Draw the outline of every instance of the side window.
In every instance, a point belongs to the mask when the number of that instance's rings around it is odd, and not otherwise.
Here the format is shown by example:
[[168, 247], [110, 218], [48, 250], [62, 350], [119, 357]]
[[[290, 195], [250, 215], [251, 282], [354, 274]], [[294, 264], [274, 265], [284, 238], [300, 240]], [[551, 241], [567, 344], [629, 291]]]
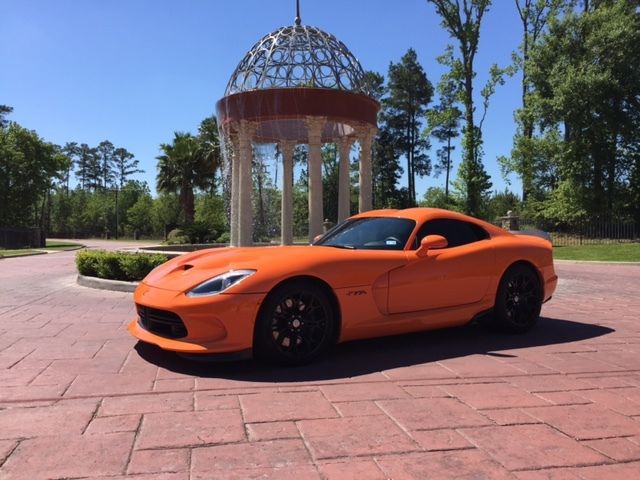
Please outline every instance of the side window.
[[428, 235], [440, 235], [446, 238], [448, 243], [448, 248], [456, 247], [485, 239], [489, 237], [486, 231], [480, 227], [474, 224], [462, 221], [450, 219], [436, 219], [427, 222], [422, 226], [417, 234], [415, 248], [419, 245], [422, 238]]

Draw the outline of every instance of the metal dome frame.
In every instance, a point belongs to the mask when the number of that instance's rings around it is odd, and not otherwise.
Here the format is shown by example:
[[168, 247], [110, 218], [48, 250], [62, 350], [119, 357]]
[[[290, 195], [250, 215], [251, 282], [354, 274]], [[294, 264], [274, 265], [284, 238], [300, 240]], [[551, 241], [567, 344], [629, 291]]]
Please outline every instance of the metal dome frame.
[[303, 25], [296, 23], [296, 25], [285, 26], [263, 37], [248, 51], [231, 76], [225, 91], [225, 96], [248, 91], [273, 88], [297, 88], [302, 87], [335, 89], [368, 95], [363, 79], [364, 72], [358, 60], [341, 41], [334, 36], [316, 27]]

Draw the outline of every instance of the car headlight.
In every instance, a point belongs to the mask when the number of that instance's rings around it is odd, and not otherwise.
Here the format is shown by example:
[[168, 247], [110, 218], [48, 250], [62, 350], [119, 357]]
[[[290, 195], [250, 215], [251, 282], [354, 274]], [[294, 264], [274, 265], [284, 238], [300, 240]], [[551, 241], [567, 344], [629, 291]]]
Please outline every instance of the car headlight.
[[257, 270], [234, 270], [221, 274], [198, 285], [190, 290], [187, 294], [188, 297], [198, 297], [215, 295], [222, 292], [246, 278], [254, 274]]

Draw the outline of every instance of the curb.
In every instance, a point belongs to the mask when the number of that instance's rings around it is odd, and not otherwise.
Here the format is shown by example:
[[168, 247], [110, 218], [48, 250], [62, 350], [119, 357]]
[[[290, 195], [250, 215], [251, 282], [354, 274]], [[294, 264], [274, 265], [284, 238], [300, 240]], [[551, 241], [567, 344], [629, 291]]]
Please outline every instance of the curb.
[[76, 282], [77, 284], [85, 287], [97, 289], [132, 293], [138, 285], [138, 282], [121, 281], [117, 280], [103, 279], [95, 277], [86, 276], [78, 274]]

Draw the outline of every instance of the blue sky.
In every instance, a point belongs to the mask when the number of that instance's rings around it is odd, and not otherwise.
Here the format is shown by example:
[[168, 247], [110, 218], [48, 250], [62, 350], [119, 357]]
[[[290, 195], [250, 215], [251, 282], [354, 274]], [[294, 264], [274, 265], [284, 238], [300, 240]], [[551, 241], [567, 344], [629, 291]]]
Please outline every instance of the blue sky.
[[[196, 131], [199, 121], [214, 112], [215, 103], [223, 94], [229, 77], [248, 49], [264, 35], [282, 26], [293, 24], [296, 3], [292, 0], [90, 0], [0, 0], [0, 103], [15, 107], [10, 119], [38, 132], [46, 140], [60, 144], [71, 140], [94, 146], [105, 139], [134, 153], [145, 173], [139, 176], [154, 190], [158, 144], [171, 141], [174, 131]], [[390, 62], [397, 62], [409, 47], [413, 47], [430, 80], [435, 84], [443, 71], [435, 60], [452, 41], [443, 29], [433, 7], [424, 0], [301, 0], [301, 16], [304, 24], [317, 26], [342, 40], [366, 69], [386, 74]], [[476, 64], [478, 94], [484, 83], [491, 63], [506, 65], [520, 41], [520, 25], [514, 2], [510, 0], [494, 0], [494, 4], [485, 17]], [[520, 74], [499, 88], [493, 99], [484, 126], [484, 161], [496, 189], [502, 190], [506, 185], [496, 161], [496, 156], [509, 154], [514, 132], [513, 112], [520, 104]], [[419, 198], [429, 186], [443, 186], [444, 178], [418, 180], [417, 189]], [[511, 189], [520, 192], [519, 180], [512, 178]], [[458, 147], [454, 159], [458, 164], [460, 151]]]

